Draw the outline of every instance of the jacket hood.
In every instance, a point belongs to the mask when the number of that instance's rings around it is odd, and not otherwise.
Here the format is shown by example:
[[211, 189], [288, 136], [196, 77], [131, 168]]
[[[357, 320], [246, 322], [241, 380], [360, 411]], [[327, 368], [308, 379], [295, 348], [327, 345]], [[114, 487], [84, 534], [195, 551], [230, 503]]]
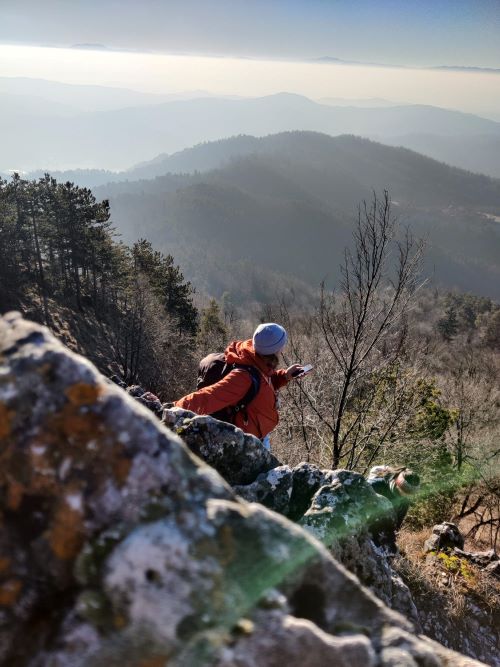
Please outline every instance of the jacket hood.
[[234, 341], [229, 344], [225, 351], [225, 358], [227, 363], [232, 364], [241, 364], [253, 366], [259, 369], [264, 375], [269, 376], [275, 371], [269, 369], [263, 360], [259, 359], [255, 352], [252, 339], [249, 339], [244, 341]]

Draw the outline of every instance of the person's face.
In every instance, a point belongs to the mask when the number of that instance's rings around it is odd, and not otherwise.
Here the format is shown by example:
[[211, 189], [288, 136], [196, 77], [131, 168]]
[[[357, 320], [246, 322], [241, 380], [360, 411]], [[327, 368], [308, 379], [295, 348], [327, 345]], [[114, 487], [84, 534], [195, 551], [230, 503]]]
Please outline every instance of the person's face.
[[270, 354], [272, 355], [261, 355], [267, 366], [270, 370], [274, 370], [278, 367], [279, 363], [279, 356], [275, 354]]

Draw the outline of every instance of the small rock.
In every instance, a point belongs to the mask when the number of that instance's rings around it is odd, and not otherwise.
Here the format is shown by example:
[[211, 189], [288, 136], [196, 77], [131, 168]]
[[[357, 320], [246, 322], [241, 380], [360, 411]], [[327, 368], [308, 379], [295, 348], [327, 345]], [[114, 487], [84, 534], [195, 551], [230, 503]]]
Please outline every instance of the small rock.
[[432, 551], [439, 551], [456, 548], [463, 549], [464, 545], [464, 539], [456, 525], [448, 522], [444, 522], [441, 524], [435, 525], [431, 536], [424, 544], [424, 553], [428, 553]]

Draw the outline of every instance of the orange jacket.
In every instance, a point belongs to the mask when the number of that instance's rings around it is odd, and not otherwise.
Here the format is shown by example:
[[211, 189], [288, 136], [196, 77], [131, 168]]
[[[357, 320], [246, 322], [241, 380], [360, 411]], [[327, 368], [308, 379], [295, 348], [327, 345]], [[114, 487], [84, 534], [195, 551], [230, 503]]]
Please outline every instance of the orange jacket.
[[[246, 432], [254, 435], [262, 439], [275, 428], [279, 420], [276, 402], [276, 391], [288, 382], [285, 370], [270, 370], [266, 365], [263, 360], [257, 357], [251, 340], [231, 342], [224, 353], [227, 364], [242, 364], [256, 367], [260, 371], [262, 376], [259, 391], [246, 410], [249, 422], [245, 422], [245, 416], [240, 412], [236, 414], [234, 424]], [[252, 381], [248, 372], [243, 369], [234, 369], [219, 382], [194, 392], [176, 401], [175, 406], [203, 415], [211, 414], [227, 407], [236, 405], [245, 395], [251, 386]]]

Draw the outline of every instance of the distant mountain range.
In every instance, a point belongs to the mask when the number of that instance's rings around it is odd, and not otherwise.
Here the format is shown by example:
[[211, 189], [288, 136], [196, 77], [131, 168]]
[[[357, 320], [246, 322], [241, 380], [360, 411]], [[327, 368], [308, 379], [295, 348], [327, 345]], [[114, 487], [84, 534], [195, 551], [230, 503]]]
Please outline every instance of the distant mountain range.
[[[0, 77], [0, 97], [8, 105], [10, 95], [26, 97], [25, 112], [30, 111], [34, 113], [43, 111], [52, 104], [59, 104], [71, 110], [74, 116], [85, 112], [108, 111], [128, 107], [153, 105], [175, 100], [196, 98], [209, 96], [205, 91], [194, 91], [181, 94], [156, 94], [140, 92], [124, 88], [93, 85], [69, 84], [53, 81], [24, 77]], [[29, 102], [29, 97], [37, 97], [40, 101], [40, 108], [30, 107]]]
[[500, 74], [500, 68], [480, 67], [474, 66], [442, 65], [440, 66], [431, 67], [430, 69], [446, 70], [470, 72], [482, 72], [489, 73]]
[[335, 285], [344, 247], [349, 244], [358, 202], [371, 199], [373, 190], [388, 189], [394, 201], [394, 210], [412, 232], [428, 240], [425, 270], [435, 283], [500, 298], [500, 224], [493, 218], [500, 215], [500, 181], [465, 172], [401, 148], [394, 148], [351, 136], [333, 137], [311, 132], [289, 132], [263, 138], [244, 136], [199, 146], [136, 168], [148, 176], [158, 168], [179, 171], [147, 180], [112, 183], [94, 190], [98, 198], [110, 198], [113, 220], [126, 243], [145, 236], [163, 251], [172, 253], [194, 284], [219, 297], [226, 290], [242, 301], [258, 294], [265, 301], [266, 286], [275, 292], [277, 283], [289, 288], [297, 279], [315, 287], [325, 277], [330, 285]]
[[[285, 93], [259, 98], [232, 99], [201, 97], [193, 99], [169, 100], [130, 91], [91, 87], [67, 87], [49, 82], [10, 80], [0, 78], [0, 139], [2, 150], [0, 154], [0, 171], [66, 170], [79, 168], [121, 171], [161, 153], [171, 154], [198, 143], [241, 134], [264, 136], [284, 131], [303, 130], [324, 132], [330, 135], [353, 134], [390, 144], [405, 146], [450, 164], [500, 177], [500, 123], [469, 114], [422, 105], [382, 106], [379, 101], [374, 108], [316, 103], [302, 96]], [[125, 173], [110, 179], [128, 178]], [[100, 171], [95, 182], [102, 182]], [[124, 108], [109, 107], [113, 103]], [[86, 112], [80, 110], [87, 103]]]
[[480, 72], [500, 74], [500, 68], [496, 68], [476, 66], [454, 65], [440, 65], [436, 66], [428, 65], [424, 66], [414, 65], [404, 65], [370, 62], [345, 60], [330, 56], [322, 56], [314, 59], [314, 62], [325, 63], [351, 65], [357, 65], [374, 67], [378, 67], [418, 69], [443, 70], [470, 72]]
[[356, 98], [352, 99], [335, 97], [327, 97], [316, 100], [321, 104], [326, 104], [331, 106], [372, 108], [383, 107], [389, 107], [402, 106], [401, 102], [392, 101], [382, 98]]

